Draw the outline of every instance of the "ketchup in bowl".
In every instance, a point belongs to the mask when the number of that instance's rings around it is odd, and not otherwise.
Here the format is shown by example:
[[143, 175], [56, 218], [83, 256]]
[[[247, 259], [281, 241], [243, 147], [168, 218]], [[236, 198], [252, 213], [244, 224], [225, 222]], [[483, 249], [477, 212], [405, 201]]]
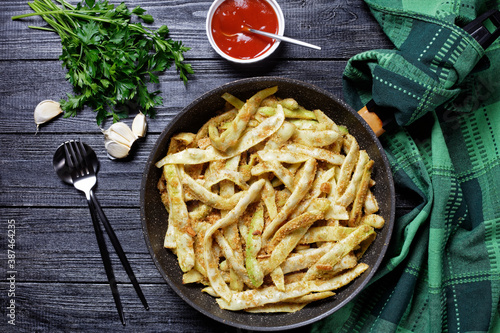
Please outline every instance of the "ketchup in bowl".
[[243, 60], [249, 60], [261, 57], [275, 45], [275, 40], [267, 37], [261, 36], [245, 30], [247, 28], [251, 28], [276, 34], [280, 33], [280, 26], [277, 13], [269, 1], [263, 0], [224, 0], [214, 11], [209, 29], [213, 39], [213, 41], [221, 52], [230, 57]]

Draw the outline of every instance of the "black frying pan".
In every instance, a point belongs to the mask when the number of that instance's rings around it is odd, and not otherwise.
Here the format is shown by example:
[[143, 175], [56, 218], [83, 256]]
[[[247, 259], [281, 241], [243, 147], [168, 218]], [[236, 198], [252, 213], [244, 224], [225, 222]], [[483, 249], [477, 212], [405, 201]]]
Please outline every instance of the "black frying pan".
[[[244, 329], [273, 331], [296, 328], [316, 321], [338, 310], [352, 299], [370, 280], [380, 264], [388, 246], [394, 222], [395, 204], [395, 193], [390, 167], [383, 149], [374, 133], [363, 119], [354, 110], [331, 94], [313, 85], [300, 81], [276, 77], [258, 77], [235, 81], [224, 85], [209, 92], [196, 99], [181, 112], [165, 129], [158, 139], [148, 159], [141, 186], [141, 216], [144, 236], [154, 262], [162, 275], [170, 286], [180, 297], [197, 310], [211, 318], [226, 324]], [[176, 257], [171, 251], [163, 248], [163, 243], [166, 230], [168, 215], [162, 203], [156, 186], [161, 174], [161, 169], [156, 168], [154, 164], [166, 155], [170, 138], [174, 134], [187, 131], [194, 133], [219, 110], [223, 107], [225, 101], [220, 97], [224, 92], [228, 92], [243, 100], [248, 98], [258, 91], [274, 85], [278, 86], [277, 95], [284, 98], [293, 97], [304, 107], [310, 109], [320, 109], [339, 125], [345, 125], [357, 140], [361, 149], [365, 149], [375, 162], [372, 176], [376, 182], [373, 191], [379, 203], [381, 215], [385, 218], [386, 224], [378, 233], [376, 240], [365, 254], [362, 261], [370, 265], [369, 269], [349, 285], [336, 291], [336, 295], [327, 299], [309, 304], [303, 309], [294, 313], [264, 314], [251, 314], [244, 312], [233, 312], [220, 309], [213, 297], [201, 292], [201, 286], [193, 284], [189, 285], [182, 285], [182, 273], [178, 265]]]

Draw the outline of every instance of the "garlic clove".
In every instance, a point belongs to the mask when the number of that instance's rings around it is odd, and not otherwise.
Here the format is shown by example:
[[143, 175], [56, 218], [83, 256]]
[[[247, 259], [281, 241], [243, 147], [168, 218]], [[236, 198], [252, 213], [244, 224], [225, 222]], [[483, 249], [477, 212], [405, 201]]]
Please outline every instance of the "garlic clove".
[[132, 125], [132, 132], [139, 138], [141, 138], [145, 136], [146, 130], [147, 128], [147, 124], [145, 115], [141, 112], [139, 112], [134, 119]]
[[110, 158], [114, 159], [114, 158], [118, 159], [126, 157], [129, 153], [130, 151], [130, 146], [125, 145], [121, 143], [111, 140], [106, 140], [105, 143], [105, 147], [107, 151]]
[[34, 120], [37, 127], [42, 124], [47, 122], [62, 113], [64, 113], [60, 106], [60, 103], [52, 100], [44, 100], [39, 103], [36, 107], [34, 111]]
[[109, 130], [102, 131], [105, 136], [105, 140], [111, 140], [129, 147], [131, 147], [136, 138], [135, 134], [132, 131], [129, 126], [122, 122], [117, 122], [110, 126]]
[[144, 137], [146, 130], [146, 123], [145, 116], [140, 112], [135, 118], [133, 122], [132, 129], [126, 124], [122, 122], [113, 123], [107, 130], [102, 130], [105, 140], [105, 147], [110, 158], [115, 159], [124, 158], [128, 155], [133, 144], [139, 137]]

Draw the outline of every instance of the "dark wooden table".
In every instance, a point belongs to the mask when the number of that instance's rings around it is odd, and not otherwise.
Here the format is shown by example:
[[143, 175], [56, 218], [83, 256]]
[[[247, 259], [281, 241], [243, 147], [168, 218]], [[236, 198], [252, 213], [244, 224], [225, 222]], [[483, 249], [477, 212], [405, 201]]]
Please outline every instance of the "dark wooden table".
[[[196, 72], [185, 87], [174, 70], [168, 70], [160, 76], [160, 87], [165, 105], [158, 109], [158, 116], [149, 122], [147, 137], [136, 146], [131, 157], [124, 161], [111, 161], [106, 156], [101, 131], [96, 124], [94, 113], [87, 108], [75, 118], [65, 119], [61, 117], [43, 126], [36, 136], [33, 115], [34, 107], [44, 99], [58, 100], [72, 91], [58, 57], [61, 52], [59, 37], [53, 33], [29, 29], [27, 25], [43, 25], [37, 17], [12, 22], [11, 16], [31, 12], [25, 0], [2, 0], [0, 15], [0, 165], [1, 169], [0, 294], [1, 304], [0, 331], [39, 332], [80, 331], [112, 332], [117, 331], [142, 332], [237, 332], [241, 331], [213, 320], [194, 310], [178, 297], [162, 278], [152, 261], [144, 240], [140, 218], [139, 190], [146, 159], [160, 133], [178, 112], [195, 98], [214, 87], [241, 78], [271, 75], [303, 80], [314, 84], [342, 98], [342, 73], [348, 59], [355, 54], [371, 49], [392, 47], [362, 0], [279, 0], [286, 19], [286, 35], [322, 46], [322, 52], [283, 43], [274, 57], [258, 66], [246, 67], [235, 66], [220, 58], [211, 48], [205, 35], [205, 17], [211, 1], [170, 0], [163, 1], [125, 0], [130, 9], [140, 5], [156, 18], [155, 26], [167, 24], [173, 38], [192, 48], [185, 56]], [[123, 327], [119, 320], [106, 278], [84, 196], [58, 179], [52, 167], [52, 157], [59, 144], [70, 139], [81, 139], [95, 149], [101, 163], [97, 195], [123, 246], [150, 305], [150, 311], [144, 310], [115, 254], [111, 253], [128, 326]], [[8, 267], [8, 235], [9, 225], [15, 224], [15, 266]], [[15, 327], [8, 323], [9, 305], [11, 300], [15, 301]], [[308, 327], [296, 331], [308, 331]]]

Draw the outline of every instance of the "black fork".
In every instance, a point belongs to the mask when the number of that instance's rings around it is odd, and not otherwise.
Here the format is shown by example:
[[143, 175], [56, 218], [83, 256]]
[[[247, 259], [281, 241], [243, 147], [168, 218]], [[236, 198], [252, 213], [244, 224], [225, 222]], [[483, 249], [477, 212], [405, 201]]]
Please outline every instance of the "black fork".
[[113, 296], [121, 320], [124, 326], [125, 322], [121, 301], [107, 248], [104, 240], [103, 233], [98, 221], [101, 220], [113, 246], [135, 289], [145, 308], [148, 310], [149, 306], [138, 283], [136, 278], [116, 235], [95, 196], [93, 190], [97, 182], [96, 174], [89, 153], [81, 141], [69, 141], [64, 143], [64, 148], [66, 161], [71, 171], [71, 176], [74, 187], [85, 193], [86, 197], [88, 203], [99, 248]]

